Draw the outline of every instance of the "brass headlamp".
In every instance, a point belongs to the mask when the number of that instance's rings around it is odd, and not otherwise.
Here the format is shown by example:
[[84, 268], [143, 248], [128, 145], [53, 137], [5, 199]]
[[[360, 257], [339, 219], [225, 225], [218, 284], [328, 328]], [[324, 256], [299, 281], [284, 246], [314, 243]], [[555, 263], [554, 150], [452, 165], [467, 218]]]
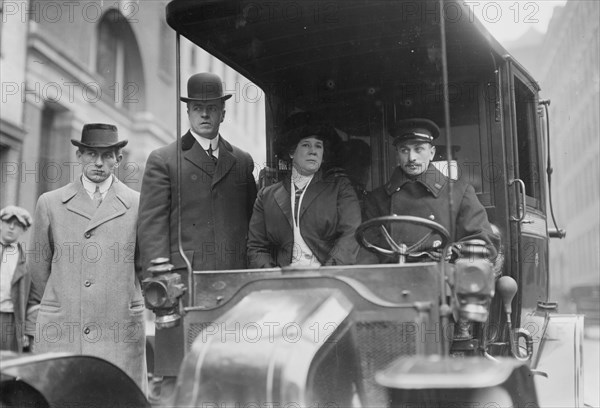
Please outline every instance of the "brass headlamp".
[[179, 309], [179, 302], [186, 290], [185, 285], [182, 283], [180, 273], [172, 272], [173, 267], [168, 258], [157, 258], [151, 261], [152, 266], [147, 270], [152, 276], [143, 280], [142, 285], [145, 299], [146, 307], [154, 312], [156, 316], [155, 323], [157, 329], [175, 327], [180, 323], [181, 317]]
[[495, 292], [495, 279], [493, 271], [493, 265], [489, 260], [490, 252], [486, 247], [483, 241], [475, 240], [460, 243], [460, 257], [456, 260], [454, 270], [451, 276], [450, 283], [453, 289], [453, 306], [459, 318], [469, 321], [476, 322], [485, 322], [488, 317], [490, 304]]

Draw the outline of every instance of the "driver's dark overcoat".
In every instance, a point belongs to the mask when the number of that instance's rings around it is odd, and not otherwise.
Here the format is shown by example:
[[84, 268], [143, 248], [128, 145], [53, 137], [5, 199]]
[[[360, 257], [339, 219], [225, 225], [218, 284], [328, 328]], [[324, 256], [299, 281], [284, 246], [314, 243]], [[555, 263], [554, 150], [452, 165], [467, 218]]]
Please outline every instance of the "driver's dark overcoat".
[[[451, 241], [456, 242], [477, 239], [485, 241], [492, 253], [492, 258], [495, 257], [499, 242], [498, 236], [492, 232], [485, 209], [478, 199], [472, 186], [461, 180], [451, 180], [430, 164], [426, 172], [414, 178], [409, 178], [401, 168], [397, 167], [388, 182], [383, 186], [373, 191], [366, 200], [365, 207], [364, 220], [387, 215], [407, 215], [425, 218], [439, 223], [449, 231], [451, 230], [450, 215], [448, 207], [448, 186], [451, 181], [453, 188], [452, 194], [453, 198], [452, 220], [455, 226]], [[414, 246], [412, 252], [424, 251], [435, 247], [441, 240], [440, 234], [434, 233], [426, 237], [431, 230], [425, 227], [406, 223], [392, 226], [392, 235], [397, 242], [402, 242], [409, 247]], [[359, 261], [369, 263], [375, 259], [365, 251], [361, 251]]]

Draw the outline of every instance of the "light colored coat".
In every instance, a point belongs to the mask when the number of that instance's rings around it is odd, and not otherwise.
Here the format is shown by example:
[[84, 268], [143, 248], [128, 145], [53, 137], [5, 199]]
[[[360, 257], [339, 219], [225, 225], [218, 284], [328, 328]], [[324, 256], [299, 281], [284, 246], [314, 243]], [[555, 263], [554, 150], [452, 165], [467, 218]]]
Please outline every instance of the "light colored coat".
[[32, 279], [30, 306], [40, 304], [34, 327], [28, 315], [27, 333], [35, 335], [34, 353], [56, 351], [97, 356], [116, 364], [133, 378], [142, 390], [146, 391], [145, 337], [143, 316], [145, 307], [134, 263], [139, 194], [113, 177], [113, 182], [100, 206], [96, 210], [80, 180], [41, 196], [37, 204], [27, 261], [27, 267]]
[[31, 280], [29, 274], [26, 273], [26, 258], [21, 244], [18, 244], [19, 258], [12, 280], [11, 287], [11, 298], [13, 302], [14, 308], [15, 323], [17, 330], [17, 341], [18, 353], [21, 353], [23, 349], [23, 332], [27, 310], [27, 304], [29, 293]]

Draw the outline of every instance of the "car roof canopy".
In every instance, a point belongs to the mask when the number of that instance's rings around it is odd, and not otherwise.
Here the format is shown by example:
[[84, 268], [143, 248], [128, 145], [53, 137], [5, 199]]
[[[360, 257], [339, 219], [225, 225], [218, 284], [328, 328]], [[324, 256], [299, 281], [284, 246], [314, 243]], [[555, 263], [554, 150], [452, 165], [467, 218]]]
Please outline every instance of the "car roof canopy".
[[[251, 1], [207, 0], [201, 1], [173, 0], [167, 7], [167, 21], [171, 27], [263, 88], [275, 87], [274, 93], [284, 93], [288, 96], [314, 93], [316, 87], [335, 84], [338, 90], [348, 90], [368, 84], [377, 89], [416, 78], [441, 78], [440, 5], [438, 1], [347, 0], [341, 1]], [[490, 67], [495, 67], [506, 52], [478, 21], [463, 2], [444, 2], [449, 71], [453, 77], [469, 76], [481, 69], [489, 72]]]

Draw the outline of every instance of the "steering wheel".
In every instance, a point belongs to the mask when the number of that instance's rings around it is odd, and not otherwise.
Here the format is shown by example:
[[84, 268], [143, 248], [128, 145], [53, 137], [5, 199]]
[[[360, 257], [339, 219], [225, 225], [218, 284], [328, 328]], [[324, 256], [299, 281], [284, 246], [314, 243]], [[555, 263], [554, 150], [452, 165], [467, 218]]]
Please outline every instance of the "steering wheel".
[[[429, 229], [433, 232], [437, 232], [441, 237], [442, 241], [440, 246], [444, 249], [450, 240], [450, 236], [445, 227], [438, 223], [425, 218], [410, 216], [391, 215], [374, 218], [362, 223], [356, 230], [355, 237], [359, 244], [364, 248], [374, 253], [391, 256], [399, 255], [400, 256], [407, 256], [407, 248], [405, 244], [395, 242], [388, 231], [385, 225], [390, 224], [394, 224], [409, 223], [425, 227]], [[377, 226], [391, 249], [383, 248], [368, 241], [365, 236], [366, 231]]]

